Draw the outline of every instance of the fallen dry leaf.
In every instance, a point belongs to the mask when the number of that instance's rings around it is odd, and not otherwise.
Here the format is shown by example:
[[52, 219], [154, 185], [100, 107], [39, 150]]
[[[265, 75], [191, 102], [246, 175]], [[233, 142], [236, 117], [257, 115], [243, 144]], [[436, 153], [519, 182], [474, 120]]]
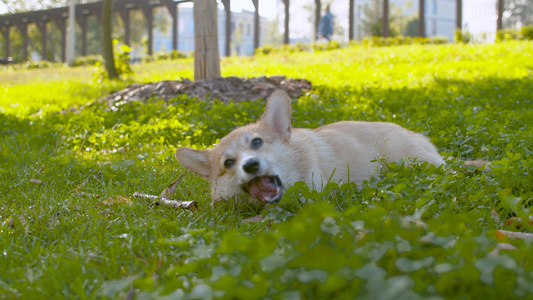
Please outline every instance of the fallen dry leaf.
[[81, 192], [76, 189], [72, 191], [72, 193], [78, 196], [82, 196], [88, 198], [97, 198], [100, 196], [91, 193]]
[[24, 216], [22, 215], [23, 214], [19, 215], [19, 220], [24, 229], [25, 233], [27, 234], [29, 232], [29, 228], [26, 220]]
[[39, 185], [43, 182], [41, 180], [35, 179], [30, 179], [29, 182], [35, 185]]
[[161, 192], [160, 197], [163, 198], [168, 198], [170, 199], [175, 194], [178, 184], [181, 180], [184, 175], [184, 173], [181, 173], [178, 178], [168, 185], [166, 189]]
[[495, 209], [492, 209], [490, 215], [494, 222], [499, 224], [500, 222], [500, 218], [498, 214]]
[[12, 228], [14, 227], [14, 221], [13, 217], [9, 217], [9, 219], [7, 219], [3, 222], [2, 223], [2, 227], [5, 226]]
[[496, 237], [500, 240], [502, 240], [498, 238], [499, 233], [500, 234], [509, 238], [516, 238], [525, 240], [529, 241], [533, 241], [533, 233], [517, 232], [510, 231], [504, 230], [496, 230], [495, 233]]
[[503, 241], [507, 240], [507, 236], [499, 231], [500, 230], [496, 230], [494, 233], [494, 235], [498, 241]]
[[[516, 217], [513, 217], [509, 218], [503, 223], [507, 226], [514, 224], [515, 224], [517, 228], [521, 227], [522, 225], [523, 224], [519, 224], [523, 222], [521, 218]], [[533, 216], [529, 216], [529, 223], [533, 225]]]
[[488, 253], [492, 256], [497, 256], [501, 250], [517, 250], [517, 248], [510, 244], [506, 243], [500, 243], [496, 245], [495, 249]]
[[121, 196], [122, 197], [111, 197], [104, 200], [101, 202], [105, 205], [111, 206], [112, 205], [123, 204], [128, 206], [132, 206], [132, 201], [129, 197], [125, 197]]

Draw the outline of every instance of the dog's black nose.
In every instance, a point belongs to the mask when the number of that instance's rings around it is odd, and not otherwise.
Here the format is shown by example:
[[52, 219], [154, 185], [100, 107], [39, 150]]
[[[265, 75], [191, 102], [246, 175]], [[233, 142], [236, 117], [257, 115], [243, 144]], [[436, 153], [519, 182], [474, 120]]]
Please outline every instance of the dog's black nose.
[[243, 168], [246, 173], [254, 173], [259, 170], [260, 164], [258, 160], [256, 159], [250, 159], [244, 163]]

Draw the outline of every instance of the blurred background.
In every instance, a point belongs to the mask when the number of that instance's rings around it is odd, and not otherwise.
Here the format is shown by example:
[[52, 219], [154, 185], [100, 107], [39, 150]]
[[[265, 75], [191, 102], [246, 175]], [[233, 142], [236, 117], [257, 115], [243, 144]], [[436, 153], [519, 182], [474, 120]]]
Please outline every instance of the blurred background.
[[[258, 0], [258, 41], [254, 43], [255, 0], [218, 0], [218, 32], [220, 56], [252, 55], [258, 46], [276, 46], [284, 44], [311, 43], [316, 41], [317, 18], [324, 13], [324, 6], [330, 5], [334, 20], [333, 40], [340, 42], [359, 41], [366, 37], [383, 35], [382, 18], [384, 6], [382, 0], [325, 0]], [[459, 28], [469, 35], [470, 42], [494, 42], [498, 28], [518, 28], [533, 24], [533, 0], [469, 0], [465, 1], [449, 0], [389, 0], [388, 5], [389, 37], [408, 36], [442, 37], [453, 43], [455, 30]], [[176, 50], [186, 55], [194, 51], [193, 1], [156, 1], [116, 0], [113, 27], [113, 38], [131, 47], [131, 59], [138, 59], [155, 53]], [[71, 1], [65, 0], [48, 0], [44, 1], [30, 0], [0, 0], [0, 58], [5, 57], [17, 62], [31, 60], [65, 61], [65, 32], [68, 25], [68, 7]], [[77, 6], [75, 30], [76, 34], [75, 57], [97, 55], [102, 52], [101, 9], [98, 8], [102, 1], [75, 0], [71, 3]], [[289, 11], [288, 36], [284, 40], [286, 3]], [[419, 20], [421, 3], [423, 3], [424, 32], [420, 32]], [[502, 5], [501, 25], [498, 25], [498, 5]], [[229, 28], [230, 46], [226, 46], [226, 36]], [[226, 25], [228, 10], [229, 5], [230, 26]], [[177, 16], [174, 22], [172, 13], [175, 8]], [[352, 32], [350, 32], [350, 18], [352, 18]], [[173, 38], [174, 25], [176, 34]]]

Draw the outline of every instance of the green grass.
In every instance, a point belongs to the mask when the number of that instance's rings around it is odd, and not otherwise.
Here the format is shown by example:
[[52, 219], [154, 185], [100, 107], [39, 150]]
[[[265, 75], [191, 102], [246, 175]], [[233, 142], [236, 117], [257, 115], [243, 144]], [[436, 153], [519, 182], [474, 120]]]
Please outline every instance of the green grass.
[[[196, 299], [304, 298], [417, 299], [457, 299], [461, 298], [514, 299], [533, 297], [533, 266], [531, 241], [499, 238], [496, 230], [533, 231], [529, 223], [506, 225], [504, 220], [515, 215], [527, 220], [533, 200], [533, 42], [512, 42], [490, 45], [454, 45], [377, 48], [353, 47], [325, 52], [229, 59], [222, 61], [223, 76], [256, 76], [281, 74], [311, 80], [314, 90], [293, 101], [293, 126], [314, 127], [341, 120], [390, 121], [428, 135], [451, 164], [438, 169], [425, 165], [406, 168], [400, 164], [390, 164], [380, 177], [368, 181], [359, 192], [350, 184], [339, 186], [332, 184], [321, 194], [300, 184], [289, 190], [277, 209], [260, 212], [266, 217], [259, 223], [243, 223], [254, 211], [210, 206], [208, 183], [181, 168], [172, 156], [178, 145], [207, 148], [233, 129], [259, 118], [265, 106], [263, 101], [228, 104], [180, 97], [169, 104], [156, 99], [146, 103], [131, 103], [112, 109], [103, 104], [91, 104], [96, 99], [132, 83], [192, 77], [192, 60], [168, 61], [134, 66], [135, 74], [130, 82], [94, 82], [91, 67], [20, 71], [0, 70], [0, 285], [0, 298], [13, 299], [79, 298]], [[199, 209], [192, 212], [151, 205], [149, 201], [133, 199], [133, 205], [104, 206], [103, 199], [140, 192], [157, 195], [181, 173], [186, 173], [174, 198], [199, 201]], [[464, 166], [456, 159], [483, 159], [493, 161], [493, 170], [488, 173]], [[498, 255], [489, 254], [501, 243], [511, 244], [515, 250], [500, 250]], [[98, 195], [97, 199], [77, 196], [74, 189]], [[304, 205], [297, 201], [302, 197], [317, 201]], [[30, 184], [30, 179], [42, 180], [41, 185]]]

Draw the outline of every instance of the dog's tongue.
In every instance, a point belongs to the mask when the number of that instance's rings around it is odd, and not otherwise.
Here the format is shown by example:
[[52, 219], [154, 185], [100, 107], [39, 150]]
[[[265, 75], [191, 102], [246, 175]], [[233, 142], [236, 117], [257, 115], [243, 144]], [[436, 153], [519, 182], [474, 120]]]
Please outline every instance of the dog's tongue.
[[249, 187], [249, 191], [252, 196], [264, 202], [271, 202], [279, 200], [277, 197], [280, 196], [281, 188], [276, 181], [274, 177], [262, 176], [264, 177], [257, 177], [253, 179], [250, 183]]

